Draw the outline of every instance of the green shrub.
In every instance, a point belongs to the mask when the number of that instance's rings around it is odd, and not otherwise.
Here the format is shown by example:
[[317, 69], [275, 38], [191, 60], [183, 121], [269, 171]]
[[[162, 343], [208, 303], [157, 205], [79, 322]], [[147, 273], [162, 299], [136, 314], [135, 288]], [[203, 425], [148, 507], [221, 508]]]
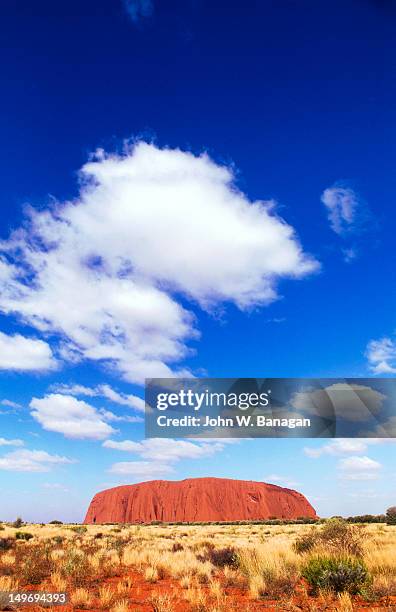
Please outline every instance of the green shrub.
[[31, 584], [35, 585], [40, 583], [50, 575], [53, 569], [53, 565], [49, 556], [49, 550], [44, 546], [37, 547], [33, 547], [28, 550], [24, 548], [20, 551], [18, 556], [20, 561], [20, 576], [23, 584]]
[[353, 595], [361, 594], [371, 581], [371, 579], [366, 566], [362, 560], [349, 557], [331, 557], [318, 556], [310, 558], [303, 568], [302, 575], [308, 582], [314, 593], [323, 590], [333, 591], [337, 593], [343, 592], [347, 592]]
[[12, 527], [16, 528], [20, 528], [23, 524], [23, 521], [21, 517], [19, 517], [12, 523]]
[[305, 534], [304, 534], [297, 539], [294, 544], [294, 548], [297, 553], [302, 554], [311, 551], [317, 543], [319, 534], [313, 530]]
[[328, 521], [322, 528], [319, 536], [320, 540], [328, 549], [336, 554], [342, 554], [355, 556], [359, 557], [363, 555], [363, 545], [366, 535], [361, 526], [357, 526], [351, 525], [342, 519], [335, 518]]
[[78, 534], [85, 534], [87, 531], [87, 527], [82, 525], [71, 526], [70, 528], [72, 531]]
[[82, 551], [76, 549], [74, 550], [70, 550], [64, 558], [61, 569], [61, 573], [64, 577], [69, 578], [73, 581], [75, 585], [80, 585], [84, 583], [84, 581], [89, 580], [92, 573], [92, 568], [89, 563], [86, 554]]
[[58, 520], [53, 520], [48, 524], [58, 525], [62, 525], [63, 523], [62, 521]]
[[33, 538], [34, 537], [32, 533], [26, 532], [17, 531], [15, 534], [15, 538], [18, 540], [23, 540], [27, 541]]
[[319, 546], [323, 547], [331, 553], [338, 555], [343, 554], [347, 556], [350, 555], [358, 557], [363, 556], [363, 546], [366, 536], [363, 525], [359, 526], [352, 525], [341, 519], [335, 518], [327, 521], [320, 530], [313, 528], [308, 533], [304, 534], [297, 539], [294, 544], [294, 549], [300, 554], [308, 552], [313, 550], [315, 546]]

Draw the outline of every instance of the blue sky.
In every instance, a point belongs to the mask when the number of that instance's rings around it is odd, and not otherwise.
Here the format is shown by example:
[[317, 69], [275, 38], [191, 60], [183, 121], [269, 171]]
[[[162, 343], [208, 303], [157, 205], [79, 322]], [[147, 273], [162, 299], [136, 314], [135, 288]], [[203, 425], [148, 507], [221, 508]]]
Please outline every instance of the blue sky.
[[[396, 501], [395, 445], [391, 444], [293, 440], [241, 441], [237, 444], [144, 441], [142, 418], [143, 376], [188, 373], [216, 376], [390, 376], [396, 372], [394, 247], [395, 35], [395, 4], [384, 0], [236, 2], [112, 0], [60, 3], [4, 0], [0, 11], [1, 77], [0, 82], [2, 187], [0, 197], [0, 486], [3, 493], [0, 519], [81, 520], [91, 496], [100, 488], [157, 477], [222, 476], [270, 481], [300, 489], [323, 515], [380, 512]], [[120, 450], [119, 443], [128, 440], [128, 450]]]

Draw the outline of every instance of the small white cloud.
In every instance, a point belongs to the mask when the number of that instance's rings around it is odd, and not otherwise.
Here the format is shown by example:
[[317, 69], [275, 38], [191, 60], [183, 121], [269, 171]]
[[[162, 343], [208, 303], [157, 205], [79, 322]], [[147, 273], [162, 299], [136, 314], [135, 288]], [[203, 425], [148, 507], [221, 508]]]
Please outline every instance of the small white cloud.
[[121, 415], [117, 415], [110, 411], [103, 409], [99, 409], [99, 412], [105, 421], [112, 422], [120, 422], [139, 423], [143, 423], [145, 419], [139, 416]]
[[321, 197], [321, 202], [325, 205], [332, 230], [339, 235], [343, 235], [352, 231], [355, 229], [360, 203], [356, 194], [352, 189], [339, 186], [334, 186], [325, 190]]
[[77, 384], [55, 384], [50, 388], [55, 392], [69, 395], [95, 397], [104, 397], [114, 403], [126, 406], [144, 413], [145, 408], [145, 404], [144, 400], [137, 396], [130, 394], [121, 393], [115, 390], [107, 384], [103, 384], [92, 388]]
[[121, 462], [113, 464], [109, 471], [110, 473], [127, 476], [136, 480], [150, 480], [157, 479], [170, 474], [174, 472], [174, 469], [169, 465], [157, 462], [145, 461], [134, 461], [132, 462]]
[[22, 440], [18, 439], [7, 439], [0, 437], [0, 446], [23, 446], [24, 444], [24, 442]]
[[83, 385], [77, 384], [72, 384], [56, 383], [50, 386], [51, 391], [56, 393], [60, 393], [66, 395], [81, 396], [94, 397], [98, 395], [98, 394], [95, 388], [91, 388]]
[[101, 445], [106, 448], [127, 452], [135, 452], [137, 448], [140, 448], [140, 444], [136, 442], [128, 440], [121, 441], [107, 440]]
[[6, 399], [4, 399], [0, 401], [0, 405], [12, 408], [17, 409], [21, 408], [21, 405], [13, 401]]
[[298, 486], [299, 483], [292, 479], [288, 477], [283, 476], [276, 474], [271, 474], [265, 477], [264, 476], [264, 481], [270, 483], [272, 483], [291, 488]]
[[340, 477], [345, 480], [374, 480], [379, 478], [382, 465], [378, 462], [366, 456], [353, 456], [340, 460], [338, 466]]
[[24, 449], [11, 452], [0, 458], [0, 470], [23, 472], [49, 472], [54, 465], [75, 463], [75, 461], [63, 456], [49, 454], [45, 451], [37, 450], [30, 450]]
[[98, 410], [84, 401], [78, 400], [74, 397], [60, 394], [50, 394], [42, 398], [33, 398], [30, 403], [32, 417], [39, 422], [43, 429], [60, 433], [69, 438], [101, 440], [109, 436], [115, 431], [111, 426], [107, 424]]
[[123, 394], [116, 391], [107, 384], [104, 384], [97, 387], [97, 393], [102, 396], [117, 404], [127, 406], [141, 412], [145, 412], [145, 404], [144, 400], [135, 395], [129, 394]]
[[40, 485], [45, 489], [58, 491], [65, 492], [69, 492], [70, 490], [66, 487], [63, 485], [59, 483], [47, 483], [47, 482]]
[[41, 340], [28, 338], [18, 334], [14, 335], [10, 335], [0, 332], [0, 370], [31, 371], [42, 371], [54, 369], [58, 366], [52, 354], [50, 346], [45, 342]]
[[358, 254], [357, 250], [356, 249], [351, 247], [351, 248], [342, 249], [342, 251], [344, 258], [345, 263], [349, 263], [353, 261], [357, 258]]
[[396, 344], [390, 337], [385, 337], [378, 340], [372, 340], [368, 343], [366, 351], [366, 356], [368, 360], [371, 371], [375, 374], [396, 374]]

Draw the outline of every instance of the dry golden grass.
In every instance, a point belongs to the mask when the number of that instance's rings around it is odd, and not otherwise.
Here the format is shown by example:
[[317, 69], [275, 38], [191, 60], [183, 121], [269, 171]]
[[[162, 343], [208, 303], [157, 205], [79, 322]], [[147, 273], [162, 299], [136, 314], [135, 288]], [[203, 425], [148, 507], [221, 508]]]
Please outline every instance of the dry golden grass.
[[[133, 599], [140, 596], [140, 587], [136, 585], [136, 576], [149, 585], [153, 594], [150, 605], [159, 612], [172, 610], [172, 601], [186, 601], [186, 610], [212, 610], [216, 612], [234, 610], [226, 589], [238, 589], [243, 595], [243, 610], [263, 598], [282, 600], [293, 608], [292, 601], [301, 578], [301, 570], [311, 552], [297, 553], [293, 545], [298, 537], [321, 530], [321, 525], [212, 525], [157, 525], [135, 526], [90, 525], [82, 528], [65, 525], [25, 525], [21, 530], [34, 536], [29, 542], [15, 540], [15, 529], [5, 524], [1, 537], [11, 541], [11, 546], [0, 553], [0, 591], [10, 591], [30, 586], [43, 590], [68, 591], [71, 596], [71, 604], [76, 608], [91, 608], [123, 612], [133, 608]], [[391, 595], [396, 597], [396, 528], [384, 525], [372, 524], [362, 527], [362, 556], [372, 578], [370, 596], [374, 600]], [[353, 610], [353, 600], [347, 593], [332, 598], [331, 610], [335, 612], [348, 612]], [[330, 605], [327, 600], [328, 595], [319, 595], [314, 599], [305, 594], [304, 609], [308, 610]], [[160, 591], [165, 577], [170, 584], [166, 593]], [[230, 556], [227, 552], [235, 552], [235, 564]], [[300, 604], [304, 595], [299, 591]]]
[[111, 588], [110, 586], [103, 586], [99, 588], [99, 603], [101, 607], [101, 608], [105, 609], [110, 608], [114, 601], [114, 592]]
[[88, 590], [80, 587], [75, 590], [71, 593], [70, 600], [72, 604], [75, 608], [83, 608], [83, 609], [92, 607], [93, 602], [93, 598]]
[[113, 607], [111, 608], [111, 612], [128, 612], [129, 610], [129, 603], [128, 599], [123, 599], [118, 601], [117, 601]]

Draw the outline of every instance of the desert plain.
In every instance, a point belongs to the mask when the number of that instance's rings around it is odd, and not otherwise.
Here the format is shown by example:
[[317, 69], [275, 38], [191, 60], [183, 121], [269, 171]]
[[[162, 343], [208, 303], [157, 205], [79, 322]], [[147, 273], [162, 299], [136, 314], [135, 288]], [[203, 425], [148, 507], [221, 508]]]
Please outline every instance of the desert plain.
[[[317, 521], [313, 524], [272, 522], [229, 524], [111, 524], [83, 525], [2, 523], [0, 533], [0, 591], [30, 590], [68, 592], [68, 605], [54, 607], [29, 605], [31, 612], [48, 609], [64, 612], [84, 610], [118, 612], [212, 612], [275, 610], [339, 611], [396, 609], [396, 527], [382, 523], [352, 524], [339, 519]], [[1, 609], [10, 609], [3, 598]]]

